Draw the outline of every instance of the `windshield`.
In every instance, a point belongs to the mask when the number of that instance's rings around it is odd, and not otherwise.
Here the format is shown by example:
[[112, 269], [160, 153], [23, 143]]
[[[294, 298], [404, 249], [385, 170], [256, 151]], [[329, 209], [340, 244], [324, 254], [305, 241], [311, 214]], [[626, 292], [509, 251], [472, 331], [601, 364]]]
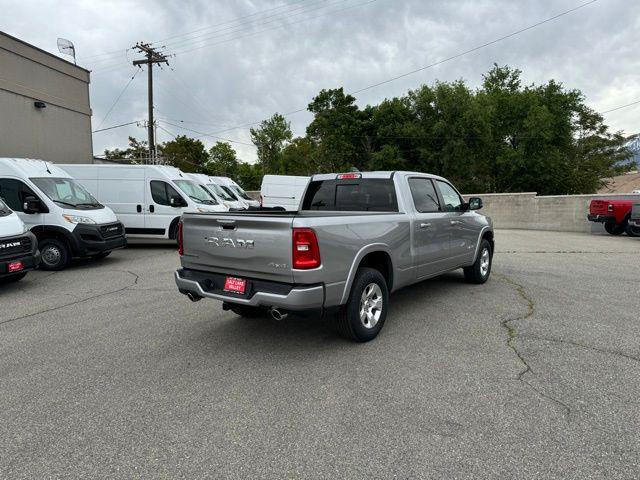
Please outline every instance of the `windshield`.
[[236, 199], [234, 198], [217, 184], [207, 184], [207, 187], [215, 194], [221, 198], [226, 201], [235, 201]]
[[232, 190], [227, 186], [221, 186], [222, 189], [235, 200], [240, 200], [240, 196], [235, 192]]
[[209, 205], [217, 205], [218, 203], [214, 197], [203, 187], [193, 182], [185, 180], [175, 180], [174, 182], [180, 189], [184, 193], [189, 196], [192, 200], [198, 203]]
[[104, 208], [82, 185], [71, 178], [55, 178], [48, 177], [44, 178], [31, 178], [31, 180], [44, 194], [57, 204], [67, 207], [79, 209], [99, 209]]
[[253, 200], [244, 190], [237, 185], [231, 185], [230, 187], [241, 197], [246, 200]]

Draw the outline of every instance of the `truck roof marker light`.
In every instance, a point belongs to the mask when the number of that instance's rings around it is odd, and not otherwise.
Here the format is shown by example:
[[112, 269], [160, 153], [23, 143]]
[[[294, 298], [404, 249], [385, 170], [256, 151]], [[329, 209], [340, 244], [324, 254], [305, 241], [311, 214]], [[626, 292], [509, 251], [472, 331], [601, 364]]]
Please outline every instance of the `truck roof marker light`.
[[346, 179], [358, 179], [362, 177], [361, 173], [351, 172], [353, 173], [346, 173], [338, 174], [336, 178], [339, 180]]

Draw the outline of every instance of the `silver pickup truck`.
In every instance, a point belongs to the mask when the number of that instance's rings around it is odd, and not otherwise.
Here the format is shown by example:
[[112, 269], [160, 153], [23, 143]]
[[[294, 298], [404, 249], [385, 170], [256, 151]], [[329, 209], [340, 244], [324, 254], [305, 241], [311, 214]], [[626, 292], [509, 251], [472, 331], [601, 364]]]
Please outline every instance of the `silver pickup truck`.
[[290, 313], [316, 313], [330, 315], [343, 335], [355, 341], [367, 341], [376, 337], [385, 322], [390, 293], [403, 287], [463, 267], [465, 278], [472, 283], [484, 283], [490, 275], [494, 245], [494, 234], [491, 219], [476, 212], [483, 206], [480, 198], [470, 198], [467, 203], [448, 180], [437, 176], [410, 172], [369, 172], [365, 173], [322, 174], [311, 177], [298, 211], [261, 210], [223, 213], [184, 213], [179, 230], [179, 250], [182, 267], [174, 273], [179, 291], [194, 301], [207, 297], [224, 302], [223, 307], [243, 316], [256, 316], [268, 313], [275, 319], [282, 319]]

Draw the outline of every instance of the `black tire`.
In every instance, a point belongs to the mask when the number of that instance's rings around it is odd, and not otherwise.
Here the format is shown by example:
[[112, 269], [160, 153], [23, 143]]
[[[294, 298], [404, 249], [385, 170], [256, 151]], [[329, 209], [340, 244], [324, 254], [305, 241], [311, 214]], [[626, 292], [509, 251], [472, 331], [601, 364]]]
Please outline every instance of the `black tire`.
[[105, 252], [101, 252], [92, 256], [93, 259], [97, 260], [105, 258], [111, 254], [111, 251], [107, 251]]
[[478, 255], [473, 265], [468, 267], [463, 268], [465, 278], [467, 282], [477, 284], [484, 284], [488, 279], [491, 272], [493, 254], [490, 242], [484, 238], [480, 243], [480, 247], [478, 251]]
[[249, 318], [256, 318], [261, 317], [266, 315], [266, 311], [264, 309], [257, 307], [253, 307], [242, 305], [232, 305], [230, 308], [231, 311], [238, 315], [242, 317]]
[[630, 226], [632, 225], [627, 225], [626, 230], [625, 230], [627, 235], [631, 237], [640, 237], [640, 227]]
[[370, 268], [360, 268], [357, 272], [353, 283], [347, 304], [341, 308], [336, 317], [336, 328], [341, 335], [350, 340], [358, 342], [366, 342], [375, 338], [383, 327], [386, 319], [389, 299], [388, 287], [384, 278], [378, 270]]
[[70, 261], [70, 253], [68, 247], [64, 242], [57, 239], [47, 238], [38, 243], [41, 254], [41, 259], [40, 268], [44, 270], [51, 270], [56, 271], [64, 269]]
[[170, 240], [174, 240], [177, 245], [178, 241], [178, 228], [179, 218], [178, 220], [174, 220], [174, 222], [170, 225], [169, 232], [169, 238]]
[[23, 273], [9, 275], [0, 279], [0, 283], [13, 283], [17, 282], [21, 280], [26, 276], [28, 272], [21, 272]]
[[611, 235], [616, 235], [614, 236], [620, 235], [625, 231], [626, 223], [625, 221], [623, 224], [617, 224], [614, 222], [605, 222], [604, 225], [605, 231]]

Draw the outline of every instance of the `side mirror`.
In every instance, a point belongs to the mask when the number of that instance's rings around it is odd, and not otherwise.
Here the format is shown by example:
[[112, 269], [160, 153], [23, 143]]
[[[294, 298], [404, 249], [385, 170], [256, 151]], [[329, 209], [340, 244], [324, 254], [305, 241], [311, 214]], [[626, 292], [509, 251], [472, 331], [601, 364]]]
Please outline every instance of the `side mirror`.
[[40, 200], [32, 195], [29, 195], [24, 198], [23, 209], [24, 213], [30, 214], [34, 214], [42, 212], [42, 204]]
[[186, 203], [181, 197], [177, 196], [171, 196], [170, 199], [170, 205], [173, 207], [182, 207], [187, 206]]
[[481, 198], [477, 197], [471, 197], [469, 200], [468, 204], [469, 206], [469, 210], [478, 210], [482, 208], [483, 208], [483, 203]]

